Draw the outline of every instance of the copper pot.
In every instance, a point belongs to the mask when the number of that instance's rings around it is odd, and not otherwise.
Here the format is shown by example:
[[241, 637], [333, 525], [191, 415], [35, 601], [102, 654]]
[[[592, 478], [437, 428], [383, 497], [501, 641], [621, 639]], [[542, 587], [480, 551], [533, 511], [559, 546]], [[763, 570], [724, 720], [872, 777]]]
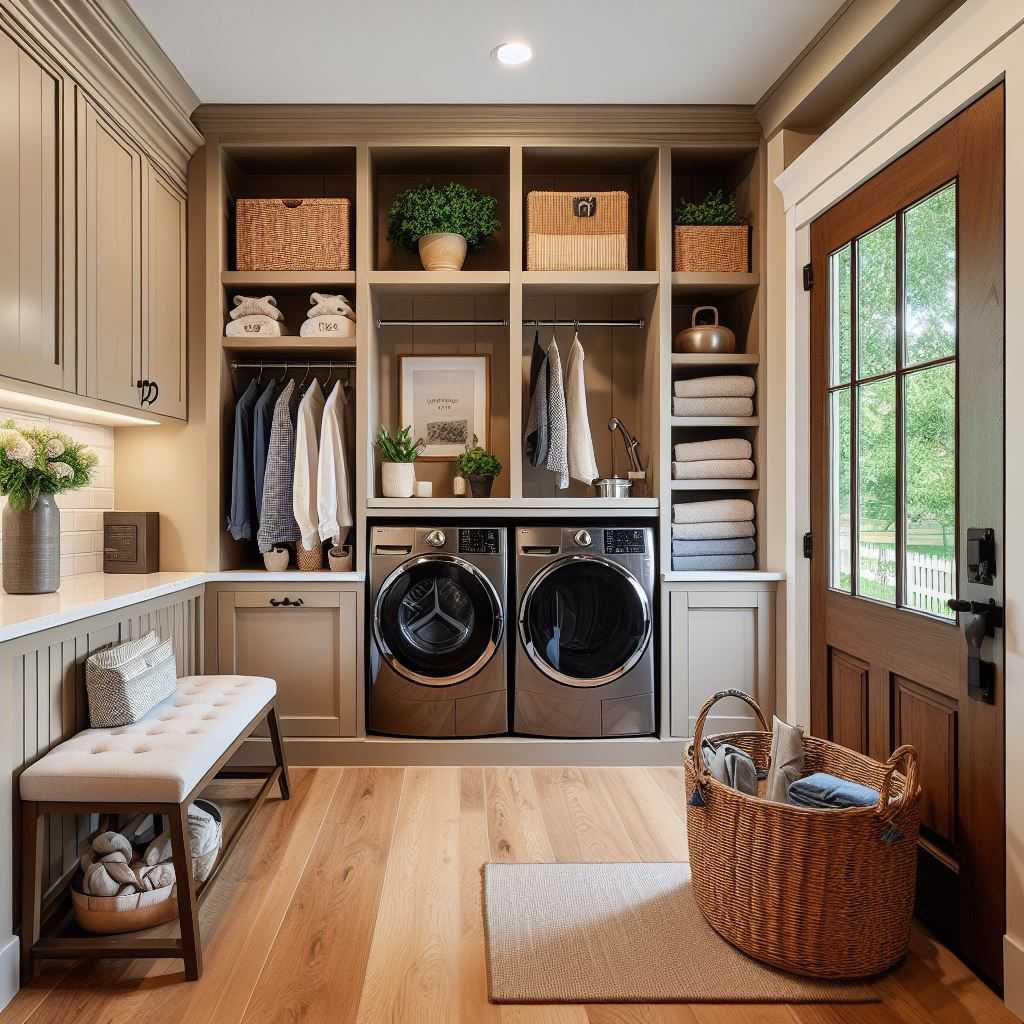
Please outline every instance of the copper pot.
[[[678, 331], [673, 341], [673, 353], [711, 353], [722, 354], [736, 352], [736, 337], [732, 330], [720, 324], [718, 309], [713, 306], [699, 306], [694, 309], [691, 320], [691, 326]], [[714, 316], [713, 323], [697, 325], [698, 314], [709, 310]]]

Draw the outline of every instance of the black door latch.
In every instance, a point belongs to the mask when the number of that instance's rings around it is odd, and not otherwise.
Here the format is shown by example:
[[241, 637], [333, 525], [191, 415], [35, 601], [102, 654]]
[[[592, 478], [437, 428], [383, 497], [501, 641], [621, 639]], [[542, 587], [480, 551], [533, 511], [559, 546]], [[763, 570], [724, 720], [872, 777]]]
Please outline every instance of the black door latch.
[[995, 663], [983, 659], [981, 655], [982, 644], [985, 638], [993, 636], [996, 628], [1002, 628], [1004, 624], [1004, 610], [992, 600], [985, 602], [949, 599], [948, 607], [952, 610], [969, 616], [964, 624], [964, 633], [968, 648], [968, 695], [971, 699], [988, 704], [995, 704]]

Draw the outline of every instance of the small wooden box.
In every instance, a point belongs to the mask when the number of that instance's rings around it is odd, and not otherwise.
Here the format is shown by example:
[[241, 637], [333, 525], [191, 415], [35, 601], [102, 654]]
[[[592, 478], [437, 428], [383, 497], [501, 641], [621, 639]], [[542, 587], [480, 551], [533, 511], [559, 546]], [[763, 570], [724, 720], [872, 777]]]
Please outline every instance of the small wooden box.
[[132, 512], [104, 511], [104, 548], [103, 569], [104, 573], [153, 573], [159, 571], [159, 512]]

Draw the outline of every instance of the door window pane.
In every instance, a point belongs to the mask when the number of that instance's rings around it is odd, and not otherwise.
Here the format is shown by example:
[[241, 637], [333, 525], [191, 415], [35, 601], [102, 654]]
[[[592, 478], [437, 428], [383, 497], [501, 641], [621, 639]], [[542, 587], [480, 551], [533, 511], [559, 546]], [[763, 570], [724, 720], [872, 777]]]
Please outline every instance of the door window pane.
[[904, 341], [906, 365], [911, 365], [954, 355], [956, 345], [956, 254], [957, 232], [956, 185], [952, 184], [906, 211], [904, 216], [905, 266]]
[[831, 385], [849, 383], [851, 370], [851, 276], [852, 242], [847, 244], [829, 257], [830, 291], [830, 367]]
[[850, 474], [851, 462], [850, 409], [851, 393], [849, 387], [832, 393], [830, 397], [830, 464], [831, 468], [830, 511], [831, 534], [830, 543], [830, 585], [833, 589], [851, 592], [851, 529]]
[[949, 618], [954, 618], [946, 603], [956, 593], [956, 380], [954, 363], [945, 363], [906, 375], [904, 383], [905, 487], [905, 603], [908, 607]]
[[897, 491], [896, 424], [896, 383], [895, 376], [857, 387], [857, 434], [858, 593], [862, 596], [891, 603], [896, 601], [896, 498]]
[[896, 311], [897, 307], [896, 256], [896, 223], [894, 219], [886, 222], [860, 238], [857, 243], [857, 377], [862, 379], [893, 371], [896, 363]]

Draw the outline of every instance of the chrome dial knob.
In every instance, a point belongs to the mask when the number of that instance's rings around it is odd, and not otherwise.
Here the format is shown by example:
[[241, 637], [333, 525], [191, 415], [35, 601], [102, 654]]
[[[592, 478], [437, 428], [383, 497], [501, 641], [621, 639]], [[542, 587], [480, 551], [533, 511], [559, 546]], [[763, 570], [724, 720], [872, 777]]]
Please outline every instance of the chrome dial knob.
[[441, 530], [435, 530], [437, 529], [427, 532], [425, 539], [428, 544], [436, 548], [443, 547], [446, 542], [446, 534]]
[[589, 547], [592, 543], [592, 537], [588, 530], [582, 529], [576, 532], [573, 538], [576, 545], [580, 547]]

